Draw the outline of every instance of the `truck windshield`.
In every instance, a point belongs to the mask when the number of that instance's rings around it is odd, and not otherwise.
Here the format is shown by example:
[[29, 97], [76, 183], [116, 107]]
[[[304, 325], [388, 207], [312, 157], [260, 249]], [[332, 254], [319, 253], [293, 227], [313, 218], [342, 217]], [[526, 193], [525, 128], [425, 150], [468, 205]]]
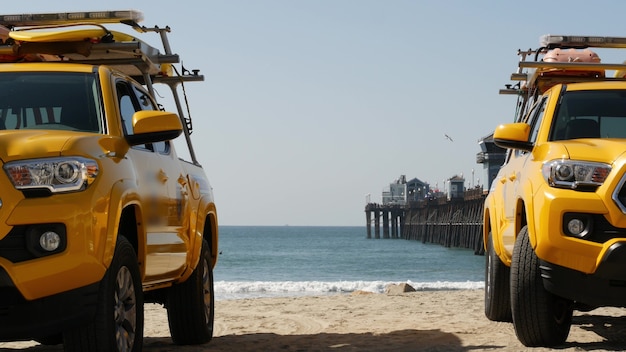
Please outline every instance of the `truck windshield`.
[[0, 129], [16, 130], [21, 129], [30, 129], [63, 130], [102, 133], [103, 127], [99, 92], [94, 75], [82, 73], [32, 72], [11, 72], [9, 73], [0, 73]]
[[580, 138], [626, 138], [626, 90], [591, 90], [589, 91], [572, 91], [564, 93], [559, 104], [551, 131], [551, 140], [564, 140]]

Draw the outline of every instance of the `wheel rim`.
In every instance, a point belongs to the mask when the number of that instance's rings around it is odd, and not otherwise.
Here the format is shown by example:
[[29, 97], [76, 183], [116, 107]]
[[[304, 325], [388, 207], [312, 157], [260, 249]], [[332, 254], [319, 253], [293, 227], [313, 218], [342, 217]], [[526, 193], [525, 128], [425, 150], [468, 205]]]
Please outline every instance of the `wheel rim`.
[[126, 351], [131, 351], [133, 347], [136, 328], [136, 296], [131, 271], [125, 266], [120, 268], [117, 275], [115, 288], [114, 301], [115, 336], [116, 338], [117, 350], [121, 352]]
[[203, 259], [202, 263], [203, 267], [203, 290], [204, 304], [205, 324], [209, 325], [210, 319], [210, 310], [212, 302], [211, 285], [209, 266], [207, 261]]

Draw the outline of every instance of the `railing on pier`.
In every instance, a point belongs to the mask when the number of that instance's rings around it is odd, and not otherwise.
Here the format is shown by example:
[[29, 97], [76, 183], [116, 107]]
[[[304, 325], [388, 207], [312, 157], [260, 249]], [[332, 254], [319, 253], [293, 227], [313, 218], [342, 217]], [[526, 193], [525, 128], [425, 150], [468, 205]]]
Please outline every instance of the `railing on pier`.
[[[440, 198], [415, 202], [404, 205], [383, 205], [372, 203], [368, 204], [365, 209], [367, 221], [367, 238], [372, 238], [371, 226], [373, 221], [375, 226], [374, 238], [380, 238], [380, 219], [382, 215], [383, 238], [400, 238], [438, 244], [448, 247], [453, 247], [473, 249], [475, 254], [484, 254], [482, 230], [483, 223], [482, 217], [484, 198], [482, 189], [473, 189], [465, 192], [464, 198], [448, 200], [444, 198]], [[391, 228], [391, 237], [388, 233]]]

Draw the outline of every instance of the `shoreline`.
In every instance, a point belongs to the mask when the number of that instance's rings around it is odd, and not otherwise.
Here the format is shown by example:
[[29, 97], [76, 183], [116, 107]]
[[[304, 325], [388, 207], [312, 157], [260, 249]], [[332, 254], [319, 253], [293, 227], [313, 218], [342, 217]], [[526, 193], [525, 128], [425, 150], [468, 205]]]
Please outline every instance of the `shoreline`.
[[[483, 303], [484, 289], [420, 291], [391, 295], [358, 291], [351, 294], [315, 296], [261, 298], [216, 301], [214, 337], [209, 344], [197, 346], [175, 346], [169, 336], [166, 312], [161, 306], [152, 304], [145, 305], [144, 351], [160, 352], [181, 351], [302, 351], [519, 351], [528, 349], [517, 340], [511, 323], [491, 322], [485, 317]], [[532, 351], [579, 351], [583, 350], [606, 351], [624, 350], [626, 343], [626, 310], [621, 308], [600, 308], [590, 312], [575, 312], [572, 328], [566, 343], [556, 349], [536, 348]], [[42, 346], [30, 341], [0, 343], [0, 351], [23, 350], [33, 352], [62, 351], [62, 346]]]
[[440, 291], [484, 289], [484, 281], [413, 281], [409, 280], [393, 281], [376, 280], [372, 281], [363, 280], [315, 281], [245, 281], [215, 281], [215, 301], [265, 298], [278, 298], [324, 296], [350, 294], [357, 292], [384, 293], [389, 285], [395, 285], [408, 284], [417, 291]]

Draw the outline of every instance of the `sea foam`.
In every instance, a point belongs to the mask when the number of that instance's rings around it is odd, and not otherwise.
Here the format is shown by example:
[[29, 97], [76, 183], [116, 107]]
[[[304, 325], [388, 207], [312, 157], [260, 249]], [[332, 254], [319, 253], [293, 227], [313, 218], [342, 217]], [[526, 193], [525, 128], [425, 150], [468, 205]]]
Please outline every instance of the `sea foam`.
[[273, 297], [291, 297], [304, 296], [327, 295], [347, 293], [358, 291], [363, 291], [377, 293], [383, 293], [387, 285], [392, 284], [407, 283], [418, 291], [450, 290], [473, 289], [482, 289], [485, 283], [481, 281], [449, 282], [444, 281], [430, 282], [414, 282], [410, 281], [400, 282], [374, 281], [251, 281], [219, 281], [215, 282], [215, 299], [220, 300]]

